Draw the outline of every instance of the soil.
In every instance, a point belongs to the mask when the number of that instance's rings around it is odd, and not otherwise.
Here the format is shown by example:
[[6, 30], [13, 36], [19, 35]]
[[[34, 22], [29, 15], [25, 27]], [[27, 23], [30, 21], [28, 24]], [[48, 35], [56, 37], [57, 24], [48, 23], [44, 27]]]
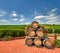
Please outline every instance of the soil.
[[24, 39], [14, 39], [16, 40], [6, 41], [0, 41], [0, 53], [60, 53], [60, 48], [50, 49], [48, 49], [44, 47], [38, 48], [34, 46], [30, 47], [25, 45], [24, 43]]

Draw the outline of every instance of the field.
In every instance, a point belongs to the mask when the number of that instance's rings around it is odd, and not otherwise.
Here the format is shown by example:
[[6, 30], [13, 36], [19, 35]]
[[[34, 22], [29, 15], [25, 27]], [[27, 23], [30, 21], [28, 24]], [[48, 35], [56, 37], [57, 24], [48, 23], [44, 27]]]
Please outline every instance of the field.
[[[0, 30], [5, 29], [3, 30], [9, 29], [7, 30], [16, 29], [23, 29], [27, 26], [25, 25], [0, 25]], [[54, 29], [52, 28], [56, 29], [60, 29], [60, 25], [44, 25], [45, 27], [49, 29]]]
[[[26, 25], [0, 25], [0, 30], [24, 30], [26, 26]], [[60, 25], [44, 25], [45, 27], [52, 31], [53, 28], [56, 32], [55, 33], [59, 33], [60, 32]], [[58, 30], [59, 32], [57, 32]], [[57, 30], [57, 31], [56, 31]]]
[[[5, 38], [10, 38], [10, 35], [11, 37], [20, 37], [20, 36], [25, 36], [25, 27], [26, 27], [26, 25], [0, 25], [0, 38], [4, 38], [5, 37]], [[53, 33], [52, 29], [54, 29], [54, 33], [57, 33], [60, 34], [60, 25], [44, 25], [45, 27], [48, 28], [48, 33]], [[7, 37], [8, 35], [9, 37]], [[5, 36], [6, 36], [6, 37]]]
[[[26, 26], [27, 25], [0, 25], [0, 30], [24, 30]], [[44, 25], [45, 27], [51, 30], [54, 29], [58, 31], [60, 31], [60, 25]]]
[[0, 25], [0, 30], [7, 30], [18, 29], [24, 29], [26, 25]]
[[54, 29], [52, 28], [56, 29], [60, 29], [60, 25], [43, 25], [49, 29]]
[[53, 28], [55, 33], [60, 33], [60, 25], [43, 25], [49, 29], [49, 33], [52, 33]]

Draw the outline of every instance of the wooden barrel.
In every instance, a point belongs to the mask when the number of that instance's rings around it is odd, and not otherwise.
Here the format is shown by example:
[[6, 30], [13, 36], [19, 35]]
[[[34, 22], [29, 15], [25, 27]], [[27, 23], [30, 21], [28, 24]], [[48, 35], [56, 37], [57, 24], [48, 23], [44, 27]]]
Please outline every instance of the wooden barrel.
[[28, 35], [28, 33], [32, 30], [34, 29], [29, 25], [25, 27], [25, 34]]
[[36, 31], [33, 30], [29, 31], [28, 35], [31, 37], [34, 37], [35, 36], [35, 32]]
[[34, 41], [30, 38], [28, 38], [25, 40], [25, 44], [29, 46], [32, 46], [33, 42]]
[[37, 38], [33, 40], [35, 41], [34, 42], [35, 46], [39, 47], [43, 44], [42, 43], [41, 39]]
[[33, 29], [34, 28], [38, 28], [39, 27], [39, 23], [37, 21], [33, 21], [31, 25]]
[[31, 26], [29, 27], [27, 32], [33, 31], [33, 28]]
[[28, 37], [29, 36], [34, 37], [35, 36], [35, 32], [31, 26], [28, 26], [27, 28], [26, 26], [25, 33]]
[[43, 41], [43, 45], [47, 48], [53, 48], [53, 46], [50, 40], [51, 39], [46, 39]]
[[55, 45], [55, 41], [56, 37], [54, 34], [50, 34], [49, 38], [52, 44]]
[[45, 37], [44, 36], [44, 34], [42, 30], [37, 30], [36, 33], [37, 36], [41, 38]]

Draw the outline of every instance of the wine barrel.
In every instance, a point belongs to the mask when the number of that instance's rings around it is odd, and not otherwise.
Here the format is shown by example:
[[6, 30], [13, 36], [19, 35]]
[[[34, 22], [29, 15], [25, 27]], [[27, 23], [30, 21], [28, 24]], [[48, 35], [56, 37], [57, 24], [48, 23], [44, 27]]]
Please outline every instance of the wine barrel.
[[50, 36], [48, 37], [53, 45], [55, 45], [55, 41], [56, 37], [54, 34], [50, 34]]
[[35, 32], [31, 26], [28, 26], [27, 28], [26, 26], [25, 33], [28, 37], [29, 36], [34, 37], [35, 36]]
[[37, 21], [33, 21], [31, 25], [31, 27], [36, 29], [37, 28], [39, 27], [39, 23]]
[[34, 43], [36, 47], [40, 47], [42, 44], [42, 43], [41, 39], [37, 38], [35, 40], [34, 38]]
[[27, 32], [33, 31], [33, 28], [31, 27], [29, 27]]
[[46, 39], [43, 41], [43, 45], [47, 48], [53, 48], [53, 46], [50, 40], [51, 39], [46, 38], [48, 39]]
[[29, 31], [28, 35], [31, 37], [34, 37], [35, 36], [35, 32], [36, 31], [33, 30]]
[[45, 37], [44, 36], [44, 34], [42, 30], [37, 30], [36, 33], [37, 36], [41, 38]]
[[33, 42], [34, 41], [30, 38], [28, 38], [25, 40], [25, 44], [29, 46], [32, 46]]
[[25, 27], [25, 34], [28, 35], [28, 33], [32, 30], [34, 29], [29, 25]]

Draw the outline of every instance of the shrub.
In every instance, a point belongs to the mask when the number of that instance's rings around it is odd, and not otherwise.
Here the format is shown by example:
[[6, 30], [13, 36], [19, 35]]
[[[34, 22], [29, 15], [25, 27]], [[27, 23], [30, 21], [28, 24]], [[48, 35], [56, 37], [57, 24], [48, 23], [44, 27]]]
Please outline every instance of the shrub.
[[10, 32], [9, 30], [9, 35], [13, 37], [18, 37], [26, 35], [24, 34], [26, 33], [22, 30], [11, 30]]
[[4, 30], [1, 32], [1, 38], [2, 38], [7, 35], [8, 35], [8, 31]]
[[25, 36], [25, 32], [23, 31], [19, 31], [19, 36]]
[[4, 38], [2, 37], [7, 36], [18, 37], [26, 35], [25, 34], [24, 30], [1, 30], [0, 33], [0, 38]]
[[17, 36], [17, 32], [13, 30], [10, 32], [13, 32], [9, 34], [13, 37], [16, 37]]
[[[54, 29], [54, 33], [60, 33], [60, 29]], [[53, 33], [52, 30], [53, 29], [48, 29], [49, 32], [47, 33]]]
[[55, 33], [60, 33], [60, 29], [55, 29]]
[[13, 39], [12, 38], [11, 36], [4, 36], [4, 38], [1, 38], [6, 41]]
[[[9, 36], [16, 37], [25, 36], [25, 31], [23, 30], [0, 30], [0, 38], [3, 38], [5, 36]], [[55, 29], [54, 33], [60, 33], [60, 30], [59, 29]], [[48, 33], [53, 33], [51, 27], [49, 30], [48, 28]]]
[[4, 37], [2, 35], [2, 31], [0, 31], [0, 38]]
[[60, 48], [60, 40], [56, 39], [58, 40], [55, 40], [55, 43], [56, 47]]
[[48, 33], [52, 33], [52, 29], [48, 29]]

